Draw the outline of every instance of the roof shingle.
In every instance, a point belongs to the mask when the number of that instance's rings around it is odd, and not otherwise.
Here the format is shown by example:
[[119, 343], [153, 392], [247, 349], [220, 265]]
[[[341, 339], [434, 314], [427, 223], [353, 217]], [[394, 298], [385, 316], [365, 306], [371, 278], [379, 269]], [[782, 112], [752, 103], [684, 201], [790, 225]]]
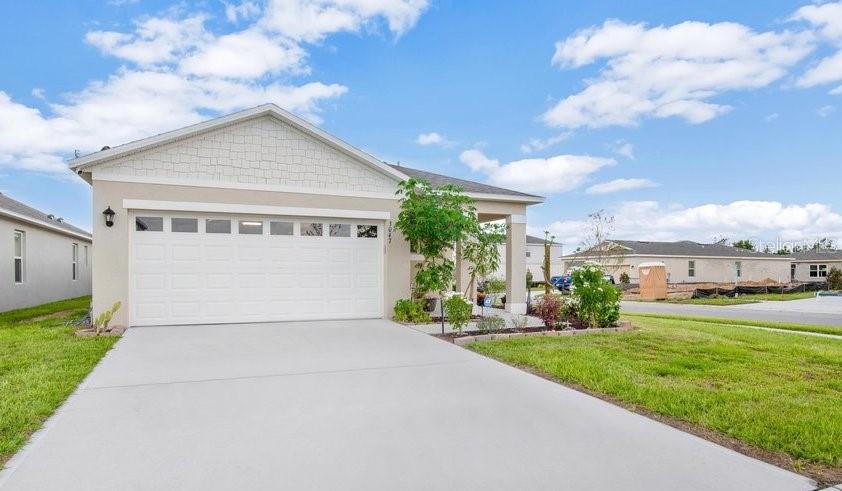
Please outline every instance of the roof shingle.
[[0, 210], [3, 210], [32, 219], [47, 223], [55, 227], [77, 234], [83, 235], [89, 238], [92, 237], [90, 233], [80, 228], [74, 226], [60, 218], [46, 214], [25, 204], [0, 193]]
[[[783, 259], [791, 257], [748, 250], [722, 244], [706, 244], [689, 241], [666, 242], [621, 240], [611, 240], [610, 242], [628, 249], [627, 254], [646, 256], [682, 256], [705, 257], [729, 257], [752, 258]], [[570, 256], [588, 256], [588, 251], [583, 251]]]
[[542, 197], [508, 189], [493, 186], [477, 182], [452, 177], [394, 164], [388, 164], [393, 168], [409, 176], [429, 182], [432, 186], [437, 187], [447, 184], [453, 184], [462, 188], [465, 192], [472, 193], [478, 193], [504, 195], [519, 197], [542, 199]]

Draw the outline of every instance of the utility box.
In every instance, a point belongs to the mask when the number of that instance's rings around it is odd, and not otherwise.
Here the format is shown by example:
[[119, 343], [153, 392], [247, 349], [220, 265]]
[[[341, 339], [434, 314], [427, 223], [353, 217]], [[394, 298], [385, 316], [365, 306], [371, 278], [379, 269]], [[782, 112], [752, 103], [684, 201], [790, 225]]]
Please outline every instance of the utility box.
[[645, 262], [638, 265], [640, 298], [643, 300], [663, 300], [667, 298], [667, 276], [666, 267], [663, 262]]

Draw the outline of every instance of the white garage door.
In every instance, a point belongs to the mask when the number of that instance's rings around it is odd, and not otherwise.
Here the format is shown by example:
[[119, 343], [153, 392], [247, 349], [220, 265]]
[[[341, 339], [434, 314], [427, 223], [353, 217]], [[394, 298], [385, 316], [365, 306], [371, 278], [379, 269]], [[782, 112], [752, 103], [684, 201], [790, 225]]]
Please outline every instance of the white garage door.
[[132, 325], [161, 325], [251, 322], [320, 319], [375, 318], [383, 316], [382, 222], [349, 219], [198, 215], [139, 211], [133, 213], [130, 252], [130, 298]]

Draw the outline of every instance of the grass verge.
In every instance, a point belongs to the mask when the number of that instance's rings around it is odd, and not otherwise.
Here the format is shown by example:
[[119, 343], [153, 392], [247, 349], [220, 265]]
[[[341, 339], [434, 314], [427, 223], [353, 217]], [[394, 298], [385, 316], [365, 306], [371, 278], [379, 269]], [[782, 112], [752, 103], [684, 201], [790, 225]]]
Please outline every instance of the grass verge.
[[74, 327], [66, 323], [85, 316], [91, 297], [81, 297], [24, 309], [0, 313], [0, 421], [0, 467], [24, 445], [31, 434], [42, 426], [43, 422], [59, 407], [116, 341], [117, 337], [94, 337], [84, 338], [73, 336]]
[[468, 346], [472, 350], [594, 394], [723, 444], [742, 452], [809, 475], [824, 483], [842, 482], [842, 342], [836, 339], [784, 335], [707, 322], [641, 317], [635, 319], [636, 331], [568, 337], [532, 337], [480, 342]]
[[667, 314], [651, 313], [623, 313], [623, 317], [636, 318], [646, 318], [667, 319], [681, 321], [688, 321], [721, 325], [757, 327], [794, 331], [818, 333], [842, 336], [842, 326], [801, 324], [793, 323], [756, 320], [730, 319], [710, 317], [694, 316], [687, 316]]

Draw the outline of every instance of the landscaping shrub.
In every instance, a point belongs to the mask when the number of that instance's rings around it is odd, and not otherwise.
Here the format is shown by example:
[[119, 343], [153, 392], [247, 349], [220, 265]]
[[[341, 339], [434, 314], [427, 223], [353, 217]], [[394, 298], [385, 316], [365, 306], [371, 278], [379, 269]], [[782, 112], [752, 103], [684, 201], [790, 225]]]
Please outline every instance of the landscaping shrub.
[[525, 329], [528, 325], [529, 320], [528, 320], [527, 316], [523, 315], [518, 315], [514, 314], [510, 320], [512, 329]]
[[544, 294], [536, 303], [535, 312], [538, 317], [541, 318], [545, 326], [552, 329], [556, 327], [562, 317], [562, 310], [563, 304], [562, 300], [558, 295], [550, 294]]
[[622, 274], [621, 272], [619, 279], [620, 283], [624, 285], [628, 285], [630, 282], [630, 278], [628, 274], [629, 273], [624, 272]]
[[428, 312], [425, 311], [424, 304], [420, 301], [414, 301], [410, 299], [401, 299], [396, 302], [394, 309], [394, 320], [399, 322], [422, 323], [430, 323], [432, 320]]
[[498, 316], [492, 316], [483, 317], [477, 321], [477, 327], [480, 332], [489, 332], [501, 330], [505, 327], [505, 323], [504, 319]]
[[573, 294], [577, 302], [579, 319], [590, 327], [608, 327], [616, 323], [619, 319], [620, 292], [610, 283], [604, 277], [602, 270], [594, 264], [587, 264], [572, 274], [572, 283], [575, 287]]
[[829, 272], [827, 278], [828, 288], [831, 290], [842, 290], [842, 270], [835, 267], [832, 267]]
[[575, 299], [571, 298], [562, 298], [561, 315], [561, 320], [569, 322], [573, 320], [578, 319], [578, 307]]
[[471, 317], [473, 307], [470, 302], [467, 301], [459, 295], [452, 295], [444, 301], [444, 308], [448, 321], [454, 329], [459, 332], [467, 325]]

